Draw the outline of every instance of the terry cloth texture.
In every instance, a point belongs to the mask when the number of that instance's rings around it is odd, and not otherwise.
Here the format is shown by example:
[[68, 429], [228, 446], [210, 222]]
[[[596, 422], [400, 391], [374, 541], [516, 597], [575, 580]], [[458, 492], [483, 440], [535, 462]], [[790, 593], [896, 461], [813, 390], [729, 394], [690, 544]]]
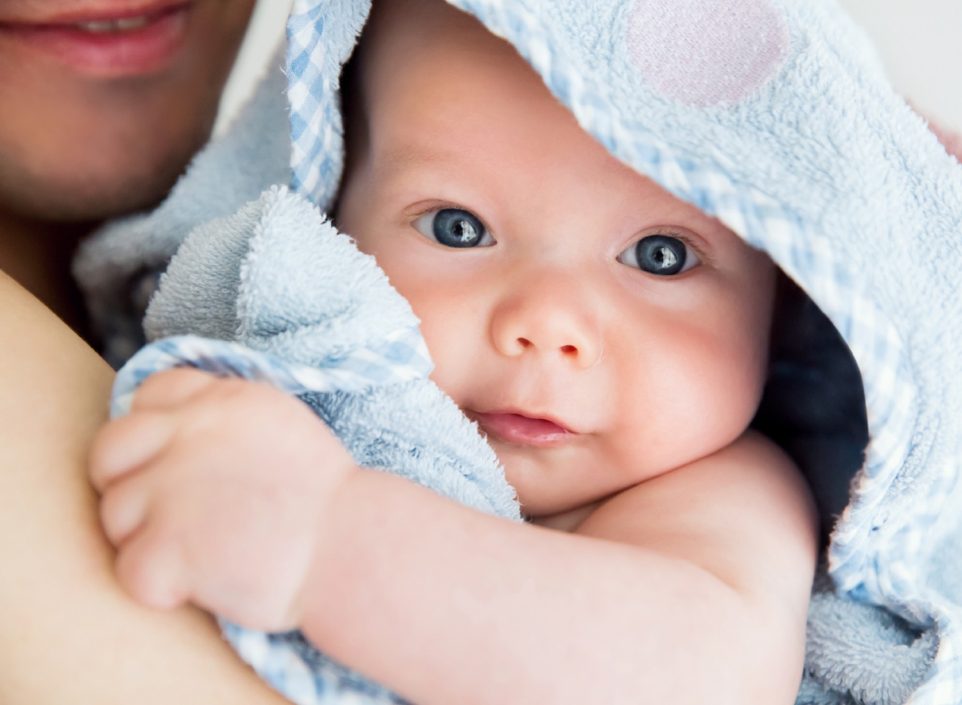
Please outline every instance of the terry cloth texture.
[[[126, 414], [134, 389], [153, 372], [186, 364], [215, 373], [265, 381], [301, 398], [329, 425], [360, 465], [398, 474], [476, 509], [518, 521], [521, 510], [494, 454], [471, 421], [427, 377], [432, 367], [414, 315], [406, 301], [395, 292], [372, 258], [359, 252], [349, 238], [336, 232], [312, 204], [283, 187], [274, 187], [235, 214], [197, 228], [175, 255], [146, 314], [147, 335], [161, 340], [137, 353], [118, 374], [112, 415]], [[327, 659], [297, 634], [269, 635], [222, 623], [229, 641], [269, 682], [297, 702], [401, 702], [388, 691]]]
[[[514, 45], [584, 128], [617, 158], [710, 215], [771, 256], [827, 317], [800, 304], [797, 319], [779, 321], [786, 334], [760, 425], [774, 427], [804, 469], [830, 523], [825, 573], [813, 590], [805, 671], [798, 702], [807, 705], [850, 703], [956, 705], [962, 701], [962, 413], [962, 303], [959, 290], [962, 267], [962, 169], [888, 83], [869, 43], [832, 0], [732, 0], [721, 13], [717, 2], [702, 0], [449, 0]], [[311, 294], [316, 279], [294, 276], [282, 295], [294, 308], [275, 309], [244, 283], [266, 251], [254, 245], [281, 218], [286, 226], [273, 234], [331, 232], [318, 213], [301, 208], [306, 199], [326, 212], [336, 193], [344, 159], [337, 82], [370, 8], [367, 0], [295, 0], [288, 28], [287, 65], [291, 172], [275, 179], [293, 190], [276, 189], [236, 216], [194, 231], [182, 267], [219, 266], [189, 283], [172, 270], [156, 302], [153, 334], [190, 332], [246, 344], [243, 355], [217, 341], [213, 352], [165, 342], [175, 361], [136, 363], [118, 379], [118, 395], [126, 394], [152, 369], [178, 364], [212, 365], [247, 376], [295, 379], [276, 383], [311, 402], [328, 395], [375, 394], [377, 389], [305, 392], [303, 364], [333, 371], [341, 357], [324, 358], [312, 331], [323, 328], [324, 302]], [[395, 702], [393, 695], [317, 655], [297, 634], [264, 635], [228, 626], [226, 635], [258, 672], [298, 703]], [[106, 251], [121, 250], [120, 235], [113, 241], [95, 239], [79, 272], [90, 289], [122, 286], [123, 276], [99, 264]], [[236, 209], [178, 209], [193, 189], [190, 171], [162, 211], [188, 213], [191, 226]], [[394, 367], [384, 337], [402, 327], [393, 322], [372, 333], [368, 352], [380, 374]], [[141, 249], [127, 263], [168, 257], [171, 252], [130, 227], [124, 247]], [[202, 241], [222, 236], [215, 261], [204, 260]], [[314, 404], [328, 422], [337, 427], [341, 406]], [[385, 415], [385, 432], [398, 438], [408, 431], [395, 420]], [[498, 474], [476, 473], [478, 493]], [[469, 443], [475, 430], [452, 421]], [[260, 306], [264, 317], [251, 325], [251, 308]]]
[[156, 288], [156, 279], [187, 235], [196, 225], [231, 214], [272, 185], [289, 182], [291, 145], [288, 132], [284, 127], [288, 119], [288, 108], [285, 96], [287, 81], [281, 69], [282, 57], [280, 53], [270, 63], [271, 68], [223, 138], [210, 144], [194, 158], [187, 171], [175, 185], [167, 199], [154, 211], [109, 222], [82, 245], [74, 261], [74, 274], [84, 293], [93, 324], [104, 344], [104, 356], [115, 367], [120, 367], [145, 341], [142, 326], [143, 315], [150, 297]]

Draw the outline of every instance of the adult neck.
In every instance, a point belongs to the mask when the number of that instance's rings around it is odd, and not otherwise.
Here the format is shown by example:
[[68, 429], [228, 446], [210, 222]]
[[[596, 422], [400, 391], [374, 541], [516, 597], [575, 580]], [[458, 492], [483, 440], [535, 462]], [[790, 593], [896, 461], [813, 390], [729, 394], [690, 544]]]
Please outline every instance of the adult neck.
[[22, 219], [0, 212], [0, 269], [10, 276], [47, 306], [68, 325], [81, 335], [89, 339], [88, 322], [81, 294], [71, 274], [71, 260], [81, 238], [91, 230], [91, 224], [84, 225], [40, 222]]

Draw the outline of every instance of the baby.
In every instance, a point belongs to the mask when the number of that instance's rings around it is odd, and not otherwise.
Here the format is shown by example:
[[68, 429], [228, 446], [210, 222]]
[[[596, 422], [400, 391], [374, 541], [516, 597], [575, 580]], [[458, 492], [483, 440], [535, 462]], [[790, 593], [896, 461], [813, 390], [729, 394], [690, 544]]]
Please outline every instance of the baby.
[[92, 451], [91, 475], [101, 493], [104, 528], [118, 549], [118, 577], [137, 599], [162, 608], [190, 601], [248, 627], [272, 631], [299, 628], [319, 649], [418, 703], [792, 703], [801, 677], [806, 611], [817, 551], [816, 515], [798, 470], [775, 445], [749, 428], [764, 386], [776, 271], [770, 260], [716, 221], [620, 163], [581, 129], [516, 52], [468, 16], [438, 0], [379, 0], [366, 28], [348, 89], [348, 161], [337, 209], [337, 225], [374, 257], [415, 310], [436, 366], [433, 379], [483, 431], [499, 457], [530, 521], [520, 524], [480, 514], [397, 477], [357, 467], [334, 436], [303, 404], [267, 386], [182, 370], [154, 375], [137, 392], [131, 414], [106, 426]]

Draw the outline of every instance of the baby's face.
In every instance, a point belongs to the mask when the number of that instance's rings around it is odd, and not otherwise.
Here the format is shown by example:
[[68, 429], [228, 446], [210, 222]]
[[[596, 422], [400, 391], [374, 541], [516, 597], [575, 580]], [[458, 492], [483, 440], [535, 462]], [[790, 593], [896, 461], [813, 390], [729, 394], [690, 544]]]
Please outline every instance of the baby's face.
[[368, 134], [363, 154], [352, 162], [343, 189], [337, 224], [375, 258], [416, 312], [436, 366], [433, 379], [486, 432], [529, 516], [542, 516], [582, 506], [722, 449], [743, 433], [757, 406], [765, 377], [774, 275], [772, 263], [720, 224], [619, 163], [583, 131], [512, 49], [458, 12], [432, 0], [406, 3], [406, 17], [393, 15], [392, 2], [382, 6], [369, 29], [362, 80], [367, 101]]

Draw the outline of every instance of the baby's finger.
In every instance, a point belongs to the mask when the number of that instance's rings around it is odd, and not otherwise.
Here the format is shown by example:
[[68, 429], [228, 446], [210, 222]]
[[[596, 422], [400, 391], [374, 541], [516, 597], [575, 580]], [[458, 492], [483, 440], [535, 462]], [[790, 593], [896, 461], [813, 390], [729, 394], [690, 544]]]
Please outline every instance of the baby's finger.
[[132, 411], [153, 410], [165, 410], [180, 406], [203, 391], [220, 378], [212, 374], [189, 367], [182, 367], [156, 373], [147, 378], [136, 391], [132, 403]]
[[140, 412], [111, 421], [98, 432], [90, 449], [89, 462], [89, 471], [92, 484], [101, 494], [113, 482], [140, 467], [163, 451], [171, 441], [175, 431], [174, 419], [168, 414], [160, 413]]
[[141, 527], [146, 517], [151, 491], [156, 477], [151, 473], [136, 473], [108, 488], [100, 500], [100, 516], [102, 527], [109, 541], [115, 546], [120, 546]]
[[121, 548], [116, 564], [117, 580], [138, 602], [159, 609], [170, 609], [185, 603], [190, 597], [186, 567], [180, 545], [174, 541], [168, 540], [148, 526], [145, 530], [134, 534]]

